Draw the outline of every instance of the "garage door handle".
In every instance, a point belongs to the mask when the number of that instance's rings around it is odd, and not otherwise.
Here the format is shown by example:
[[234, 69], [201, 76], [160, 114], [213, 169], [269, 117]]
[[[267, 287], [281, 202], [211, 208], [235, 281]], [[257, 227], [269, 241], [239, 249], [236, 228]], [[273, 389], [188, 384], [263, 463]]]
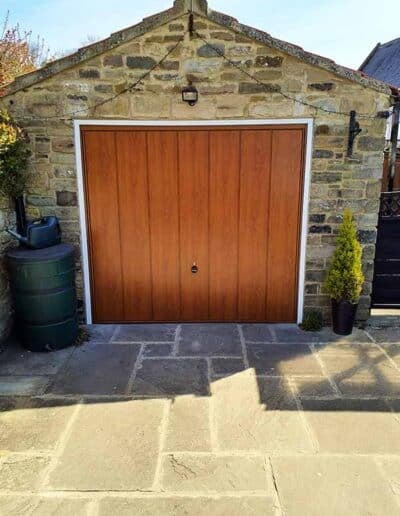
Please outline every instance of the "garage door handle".
[[197, 274], [199, 270], [198, 266], [196, 266], [198, 265], [194, 263], [191, 268], [192, 275], [193, 274]]

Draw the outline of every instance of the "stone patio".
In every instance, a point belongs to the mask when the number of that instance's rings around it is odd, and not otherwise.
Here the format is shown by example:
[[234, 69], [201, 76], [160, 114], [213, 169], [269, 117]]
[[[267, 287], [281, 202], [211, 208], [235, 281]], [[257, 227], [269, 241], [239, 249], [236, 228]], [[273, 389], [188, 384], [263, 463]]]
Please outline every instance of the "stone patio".
[[332, 516], [398, 515], [400, 509], [400, 327], [377, 328], [372, 325], [345, 338], [336, 337], [327, 329], [317, 333], [305, 333], [290, 325], [181, 324], [175, 325], [90, 326], [90, 341], [81, 346], [50, 354], [33, 354], [22, 349], [16, 342], [9, 342], [0, 354], [0, 515], [65, 515], [234, 516], [244, 515]]

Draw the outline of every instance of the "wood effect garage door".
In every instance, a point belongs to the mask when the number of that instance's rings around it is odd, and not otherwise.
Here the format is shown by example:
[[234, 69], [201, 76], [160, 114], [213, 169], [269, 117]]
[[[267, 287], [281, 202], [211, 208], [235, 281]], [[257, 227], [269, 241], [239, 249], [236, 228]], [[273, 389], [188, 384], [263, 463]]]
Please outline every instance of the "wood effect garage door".
[[173, 321], [249, 321], [294, 322], [297, 317], [298, 274], [305, 140], [306, 135], [304, 126], [271, 126], [161, 128], [135, 127], [99, 127], [87, 126], [82, 128], [82, 136], [91, 275], [91, 290], [94, 322]]

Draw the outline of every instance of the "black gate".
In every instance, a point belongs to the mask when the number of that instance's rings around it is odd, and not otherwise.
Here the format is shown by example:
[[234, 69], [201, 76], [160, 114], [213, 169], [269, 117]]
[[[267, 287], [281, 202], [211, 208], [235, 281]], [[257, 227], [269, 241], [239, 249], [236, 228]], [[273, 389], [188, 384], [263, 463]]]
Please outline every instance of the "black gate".
[[374, 277], [373, 285], [372, 304], [373, 307], [391, 308], [400, 307], [400, 191], [382, 193], [381, 198], [377, 238]]

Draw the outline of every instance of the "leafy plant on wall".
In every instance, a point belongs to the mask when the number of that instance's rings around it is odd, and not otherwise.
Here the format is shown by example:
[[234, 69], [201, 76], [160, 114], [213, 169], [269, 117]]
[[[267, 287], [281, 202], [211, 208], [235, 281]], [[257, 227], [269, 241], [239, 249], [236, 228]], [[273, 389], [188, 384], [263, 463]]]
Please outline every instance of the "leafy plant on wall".
[[23, 129], [13, 122], [8, 113], [4, 112], [0, 112], [0, 193], [13, 198], [17, 198], [23, 195], [29, 175], [28, 168], [30, 153], [28, 145], [29, 141]]

